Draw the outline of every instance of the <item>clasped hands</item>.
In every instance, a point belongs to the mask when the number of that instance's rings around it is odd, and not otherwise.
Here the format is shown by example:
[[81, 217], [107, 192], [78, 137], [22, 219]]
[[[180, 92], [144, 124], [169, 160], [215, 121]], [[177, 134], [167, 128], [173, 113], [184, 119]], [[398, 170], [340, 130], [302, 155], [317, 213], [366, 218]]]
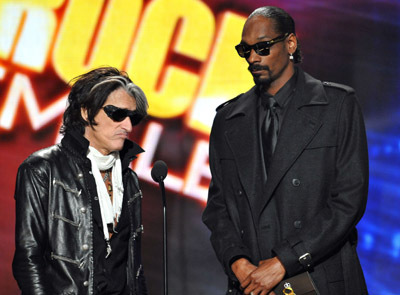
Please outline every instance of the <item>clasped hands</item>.
[[250, 262], [245, 258], [241, 258], [235, 261], [231, 266], [232, 270], [239, 281], [244, 294], [259, 295], [276, 295], [272, 290], [283, 278], [285, 274], [285, 269], [283, 265], [277, 257], [260, 261], [258, 267]]

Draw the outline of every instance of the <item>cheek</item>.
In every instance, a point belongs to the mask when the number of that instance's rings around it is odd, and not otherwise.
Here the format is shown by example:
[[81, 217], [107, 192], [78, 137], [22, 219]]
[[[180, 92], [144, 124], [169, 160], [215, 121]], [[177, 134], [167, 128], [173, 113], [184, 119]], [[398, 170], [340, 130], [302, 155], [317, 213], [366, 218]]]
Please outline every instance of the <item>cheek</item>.
[[270, 54], [269, 56], [271, 60], [272, 61], [277, 64], [285, 63], [284, 62], [286, 56], [288, 59], [288, 55], [284, 49], [279, 47], [280, 48], [271, 48]]
[[280, 54], [276, 55], [271, 63], [271, 70], [274, 71], [280, 71], [284, 68], [285, 68], [289, 61], [288, 57], [287, 59], [283, 54]]
[[104, 131], [105, 132], [105, 136], [110, 137], [112, 137], [115, 133], [115, 128], [111, 127], [112, 126], [107, 126]]
[[107, 135], [107, 137], [112, 140], [116, 139], [117, 140], [121, 139], [120, 138], [120, 136], [121, 128], [113, 126], [109, 126], [107, 130], [106, 129]]
[[98, 124], [96, 130], [97, 136], [99, 139], [105, 143], [110, 139], [111, 135], [109, 128], [103, 124], [99, 123]]

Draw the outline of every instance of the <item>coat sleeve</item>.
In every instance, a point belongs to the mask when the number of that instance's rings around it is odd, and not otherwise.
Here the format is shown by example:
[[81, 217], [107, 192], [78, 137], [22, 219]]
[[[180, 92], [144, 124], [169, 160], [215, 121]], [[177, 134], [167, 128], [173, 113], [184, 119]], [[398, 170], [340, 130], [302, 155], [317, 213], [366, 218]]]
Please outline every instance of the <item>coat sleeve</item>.
[[42, 200], [47, 200], [48, 192], [48, 184], [29, 163], [23, 163], [18, 170], [15, 193], [16, 207], [15, 244], [15, 253], [12, 266], [14, 275], [23, 294], [33, 294], [38, 295], [43, 294], [49, 294], [46, 290], [45, 266], [44, 255], [46, 247], [46, 210], [46, 206]]
[[226, 194], [223, 189], [223, 180], [219, 152], [220, 150], [224, 150], [218, 141], [223, 139], [223, 132], [219, 132], [220, 126], [217, 115], [213, 125], [210, 137], [209, 162], [212, 178], [210, 184], [207, 204], [202, 217], [204, 222], [211, 232], [210, 240], [216, 254], [226, 273], [232, 281], [238, 281], [231, 269], [231, 264], [236, 258], [245, 257], [250, 261], [251, 254], [248, 248], [244, 245], [236, 226], [233, 221], [239, 218], [237, 212], [238, 208], [228, 202]]
[[[273, 251], [283, 263], [289, 277], [310, 268], [315, 264], [327, 258], [340, 248], [350, 237], [365, 211], [368, 191], [368, 155], [365, 128], [361, 110], [353, 91], [347, 91], [344, 96], [342, 91], [342, 100], [337, 118], [337, 149], [335, 163], [335, 175], [330, 187], [330, 194], [325, 197], [326, 201], [325, 205], [311, 221], [305, 224], [301, 231], [294, 235], [288, 237], [274, 247]], [[303, 264], [299, 262], [299, 258], [306, 253], [310, 255]]]

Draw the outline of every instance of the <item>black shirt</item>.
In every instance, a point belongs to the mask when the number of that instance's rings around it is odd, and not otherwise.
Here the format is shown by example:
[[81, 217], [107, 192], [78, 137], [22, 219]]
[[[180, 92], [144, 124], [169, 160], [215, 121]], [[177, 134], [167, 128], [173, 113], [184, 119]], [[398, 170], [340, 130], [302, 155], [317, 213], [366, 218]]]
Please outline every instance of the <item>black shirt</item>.
[[109, 241], [110, 241], [112, 251], [108, 258], [105, 258], [107, 254], [107, 245], [104, 236], [99, 201], [95, 199], [93, 200], [93, 217], [94, 221], [93, 226], [94, 248], [94, 295], [128, 295], [129, 291], [127, 285], [127, 267], [128, 253], [129, 235], [130, 231], [129, 226], [129, 212], [127, 206], [126, 197], [124, 196], [122, 209], [119, 221], [112, 236]]
[[[257, 90], [258, 95], [259, 93], [257, 106], [258, 110], [258, 126], [260, 142], [261, 146], [260, 145], [261, 151], [263, 147], [261, 139], [262, 138], [261, 133], [261, 126], [267, 113], [267, 109], [263, 107], [261, 102], [264, 97], [273, 97], [277, 103], [276, 109], [279, 120], [278, 134], [281, 129], [282, 123], [288, 108], [287, 107], [289, 103], [294, 95], [297, 79], [297, 69], [295, 66], [295, 71], [293, 75], [275, 95], [274, 97], [268, 93]], [[265, 181], [267, 174], [264, 168], [264, 175]]]

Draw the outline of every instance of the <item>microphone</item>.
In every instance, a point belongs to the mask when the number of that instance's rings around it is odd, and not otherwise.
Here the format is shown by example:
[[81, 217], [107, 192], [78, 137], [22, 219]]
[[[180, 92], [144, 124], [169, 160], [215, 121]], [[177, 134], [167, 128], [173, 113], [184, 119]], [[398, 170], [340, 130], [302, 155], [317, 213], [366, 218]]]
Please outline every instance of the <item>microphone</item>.
[[155, 162], [153, 167], [151, 171], [151, 175], [153, 180], [158, 183], [163, 182], [164, 179], [166, 178], [168, 170], [167, 166], [165, 162], [161, 160], [159, 160]]
[[168, 170], [166, 163], [161, 160], [155, 162], [151, 171], [151, 176], [153, 180], [159, 184], [161, 191], [162, 195], [163, 209], [163, 274], [164, 280], [163, 284], [164, 290], [164, 295], [168, 295], [168, 272], [167, 249], [167, 216], [166, 205], [165, 188], [163, 180], [166, 178]]

